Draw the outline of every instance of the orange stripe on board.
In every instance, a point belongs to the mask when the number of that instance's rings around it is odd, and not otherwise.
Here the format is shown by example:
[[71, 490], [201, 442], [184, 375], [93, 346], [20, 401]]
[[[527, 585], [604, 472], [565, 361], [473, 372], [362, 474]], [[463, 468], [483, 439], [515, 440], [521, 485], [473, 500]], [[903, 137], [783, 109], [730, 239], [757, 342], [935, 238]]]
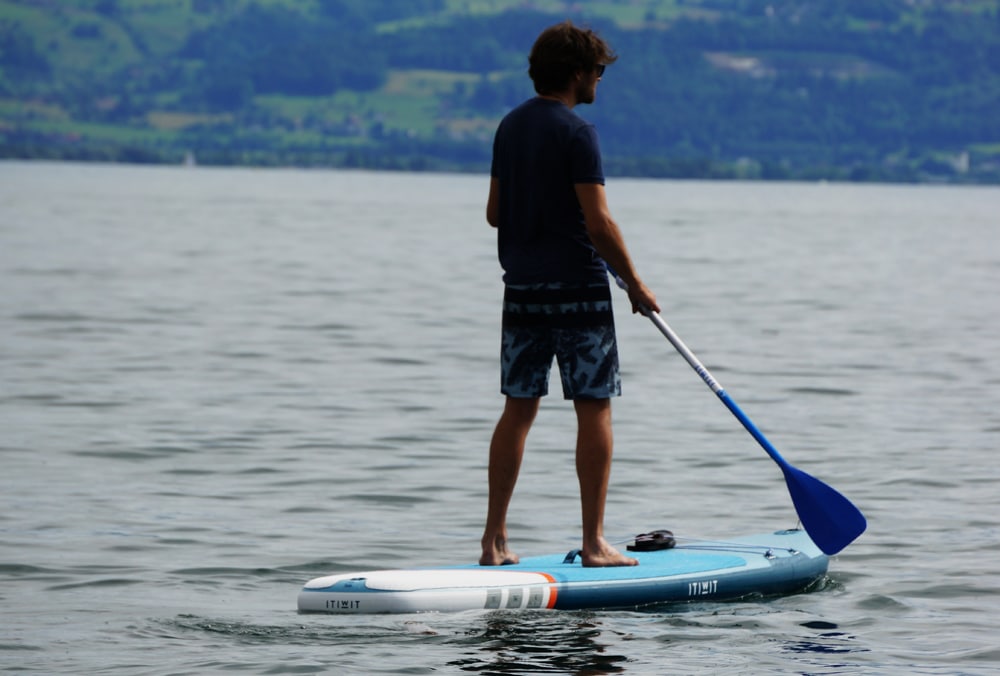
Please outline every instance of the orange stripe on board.
[[547, 608], [549, 609], [553, 609], [557, 600], [558, 592], [555, 578], [551, 575], [547, 573], [538, 573], [547, 579], [552, 584], [549, 588], [550, 593]]

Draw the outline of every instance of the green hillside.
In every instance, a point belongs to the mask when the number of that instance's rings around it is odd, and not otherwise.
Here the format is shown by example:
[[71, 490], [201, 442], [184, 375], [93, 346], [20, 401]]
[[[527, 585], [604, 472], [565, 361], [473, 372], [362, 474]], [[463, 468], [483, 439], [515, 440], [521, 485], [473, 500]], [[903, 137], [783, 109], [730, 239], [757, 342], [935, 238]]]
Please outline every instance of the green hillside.
[[203, 163], [468, 170], [486, 171], [493, 127], [505, 111], [533, 93], [526, 72], [526, 54], [540, 28], [566, 18], [598, 28], [622, 57], [605, 75], [596, 105], [579, 109], [599, 126], [609, 173], [646, 176], [1000, 182], [1000, 0], [610, 0], [586, 2], [489, 0], [0, 0], [0, 157], [180, 163], [187, 156]]

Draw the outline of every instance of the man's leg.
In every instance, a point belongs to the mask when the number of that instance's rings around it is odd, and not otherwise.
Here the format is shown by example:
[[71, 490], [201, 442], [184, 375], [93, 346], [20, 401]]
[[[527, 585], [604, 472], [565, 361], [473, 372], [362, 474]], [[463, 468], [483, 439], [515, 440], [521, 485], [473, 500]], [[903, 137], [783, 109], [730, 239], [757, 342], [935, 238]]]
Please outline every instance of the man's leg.
[[487, 520], [482, 542], [482, 554], [479, 565], [496, 565], [518, 563], [518, 556], [508, 549], [507, 540], [506, 515], [518, 476], [527, 436], [539, 408], [540, 398], [519, 398], [507, 397], [504, 410], [493, 434], [490, 446], [489, 465], [489, 495]]
[[603, 535], [603, 519], [611, 468], [613, 441], [610, 399], [576, 399], [574, 403], [578, 421], [578, 430], [576, 463], [581, 495], [583, 528], [582, 561], [584, 566], [617, 566], [636, 565], [637, 561], [620, 553], [606, 541]]

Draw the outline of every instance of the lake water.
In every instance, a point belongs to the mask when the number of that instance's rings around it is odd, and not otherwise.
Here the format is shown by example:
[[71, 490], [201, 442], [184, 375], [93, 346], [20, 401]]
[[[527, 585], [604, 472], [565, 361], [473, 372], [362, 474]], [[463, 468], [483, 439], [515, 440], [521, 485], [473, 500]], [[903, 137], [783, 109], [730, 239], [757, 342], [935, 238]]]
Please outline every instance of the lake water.
[[[497, 369], [500, 275], [484, 213], [486, 177], [323, 171], [143, 167], [0, 162], [0, 668], [14, 672], [115, 674], [250, 673], [810, 673], [986, 674], [1000, 669], [1000, 311], [1000, 191], [996, 188], [610, 180], [608, 194], [645, 281], [658, 292], [666, 319], [790, 462], [844, 492], [868, 515], [869, 531], [831, 561], [829, 579], [812, 593], [764, 601], [713, 603], [632, 612], [474, 613], [360, 617], [298, 615], [295, 600], [303, 581], [330, 572], [474, 561], [484, 517], [487, 443], [501, 406]], [[623, 294], [616, 292], [625, 396], [615, 401], [616, 455], [605, 529], [616, 542], [659, 527], [685, 537], [720, 538], [796, 525], [780, 471], [646, 319], [629, 315]], [[576, 547], [579, 527], [571, 406], [550, 396], [532, 434], [510, 517], [512, 544], [522, 556]]]

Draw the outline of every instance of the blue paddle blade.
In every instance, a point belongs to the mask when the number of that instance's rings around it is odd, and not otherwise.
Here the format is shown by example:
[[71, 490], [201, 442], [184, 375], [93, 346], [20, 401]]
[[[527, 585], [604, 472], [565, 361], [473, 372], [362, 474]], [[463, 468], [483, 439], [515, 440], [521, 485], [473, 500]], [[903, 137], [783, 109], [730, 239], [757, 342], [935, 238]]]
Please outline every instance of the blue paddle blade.
[[833, 488], [812, 476], [786, 463], [780, 463], [793, 504], [805, 530], [816, 545], [827, 555], [833, 555], [839, 552], [852, 542], [866, 530], [867, 524], [866, 518], [855, 505]]

